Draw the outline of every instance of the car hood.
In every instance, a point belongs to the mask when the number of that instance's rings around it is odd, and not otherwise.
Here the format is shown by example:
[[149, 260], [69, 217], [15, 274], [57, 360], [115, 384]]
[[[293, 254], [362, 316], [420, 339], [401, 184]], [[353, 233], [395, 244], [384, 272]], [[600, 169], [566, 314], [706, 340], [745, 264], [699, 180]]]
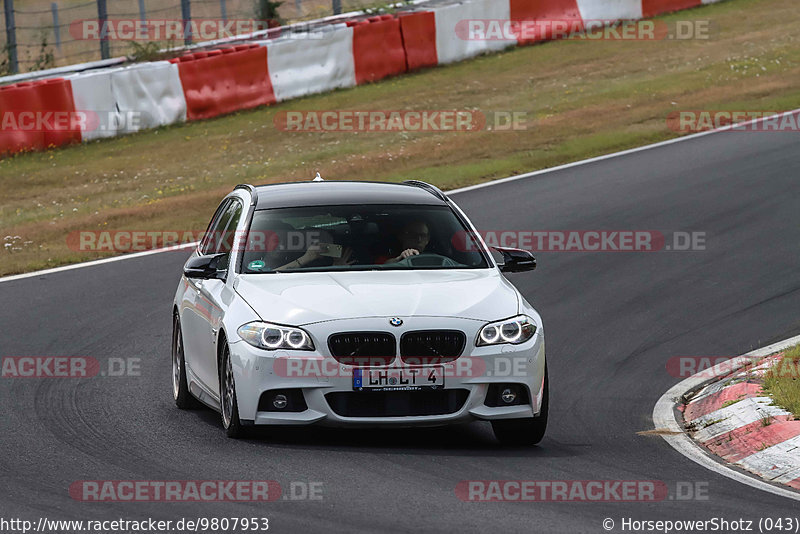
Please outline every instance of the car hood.
[[469, 269], [461, 270], [374, 271], [254, 274], [240, 275], [235, 286], [240, 296], [266, 321], [300, 326], [306, 324], [329, 320], [374, 317], [444, 316], [493, 321], [516, 315], [519, 308], [517, 291], [496, 269]]

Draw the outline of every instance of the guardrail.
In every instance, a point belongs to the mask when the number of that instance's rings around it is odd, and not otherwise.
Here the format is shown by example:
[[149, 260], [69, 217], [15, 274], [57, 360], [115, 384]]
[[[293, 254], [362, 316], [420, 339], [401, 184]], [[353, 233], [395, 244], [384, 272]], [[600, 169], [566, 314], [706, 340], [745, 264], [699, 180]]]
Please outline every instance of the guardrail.
[[[544, 32], [531, 38], [520, 35], [476, 39], [464, 34], [464, 25], [476, 20], [515, 23], [549, 19], [572, 21], [580, 28], [586, 21], [642, 19], [643, 15], [691, 7], [717, 0], [463, 0], [459, 2], [433, 2], [396, 14], [367, 17], [362, 15], [324, 19], [311, 26], [291, 26], [248, 35], [245, 43], [234, 45], [244, 37], [179, 51], [179, 56], [170, 60], [88, 69], [59, 78], [26, 82], [0, 88], [0, 112], [12, 115], [58, 113], [71, 114], [72, 118], [50, 126], [44, 132], [26, 131], [0, 132], [0, 153], [6, 154], [113, 136], [152, 127], [207, 118], [321, 92], [368, 83], [419, 68], [450, 63], [503, 48], [556, 38]], [[21, 128], [22, 120], [9, 123]]]

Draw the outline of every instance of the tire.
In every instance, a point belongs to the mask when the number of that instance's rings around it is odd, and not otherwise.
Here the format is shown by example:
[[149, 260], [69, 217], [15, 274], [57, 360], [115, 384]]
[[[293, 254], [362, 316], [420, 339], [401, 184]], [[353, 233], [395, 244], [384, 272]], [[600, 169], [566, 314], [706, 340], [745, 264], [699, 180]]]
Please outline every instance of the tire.
[[177, 407], [183, 410], [189, 410], [199, 407], [199, 403], [189, 391], [185, 367], [184, 347], [182, 337], [182, 331], [179, 317], [175, 313], [173, 321], [172, 350], [171, 348], [172, 371], [173, 397]]
[[221, 337], [220, 342], [223, 346], [223, 353], [221, 358], [219, 371], [220, 375], [220, 408], [222, 424], [227, 436], [234, 439], [244, 437], [245, 433], [245, 429], [240, 422], [236, 394], [235, 383], [233, 375], [229, 348], [226, 340]]
[[536, 445], [541, 442], [545, 434], [547, 426], [549, 406], [549, 381], [547, 367], [545, 367], [544, 390], [540, 415], [532, 418], [500, 420], [492, 421], [492, 426], [495, 436], [503, 445], [512, 446], [529, 446]]

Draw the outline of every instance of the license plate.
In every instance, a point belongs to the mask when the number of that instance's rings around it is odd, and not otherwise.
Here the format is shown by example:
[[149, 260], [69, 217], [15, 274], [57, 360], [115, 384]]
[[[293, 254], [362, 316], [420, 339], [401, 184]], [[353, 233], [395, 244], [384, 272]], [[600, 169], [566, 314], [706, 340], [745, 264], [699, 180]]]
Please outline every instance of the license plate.
[[365, 369], [354, 369], [353, 374], [353, 389], [360, 391], [411, 391], [444, 388], [444, 367], [438, 367], [415, 368]]

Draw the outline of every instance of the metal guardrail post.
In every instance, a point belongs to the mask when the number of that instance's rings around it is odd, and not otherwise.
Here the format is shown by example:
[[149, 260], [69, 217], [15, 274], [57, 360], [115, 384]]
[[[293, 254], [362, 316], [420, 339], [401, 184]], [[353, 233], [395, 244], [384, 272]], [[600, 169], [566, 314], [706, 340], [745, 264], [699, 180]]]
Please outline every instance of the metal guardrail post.
[[18, 73], [19, 69], [17, 51], [16, 32], [15, 34], [16, 27], [14, 17], [14, 5], [13, 0], [4, 0], [5, 21], [5, 25], [7, 40], [7, 50], [9, 66], [9, 71], [12, 73]]
[[147, 16], [146, 11], [145, 4], [144, 0], [138, 0], [139, 19], [142, 25], [142, 31], [138, 33], [136, 37], [139, 39], [149, 39], [150, 32], [149, 31], [149, 26], [147, 22]]
[[220, 9], [221, 17], [224, 22], [227, 22], [227, 17], [226, 0], [219, 0], [220, 2]]
[[97, 0], [98, 21], [100, 26], [100, 50], [102, 59], [108, 59], [110, 56], [110, 51], [108, 37], [108, 26], [107, 22], [108, 18], [106, 0]]
[[56, 48], [59, 50], [61, 49], [61, 43], [59, 21], [58, 6], [56, 2], [51, 2], [51, 9], [53, 21], [54, 32]]
[[189, 46], [192, 42], [192, 37], [190, 21], [191, 21], [191, 4], [190, 0], [181, 0], [181, 5], [182, 21], [184, 29], [184, 44]]
[[332, 5], [333, 13], [334, 15], [338, 15], [342, 13], [342, 9], [341, 0], [332, 0]]

